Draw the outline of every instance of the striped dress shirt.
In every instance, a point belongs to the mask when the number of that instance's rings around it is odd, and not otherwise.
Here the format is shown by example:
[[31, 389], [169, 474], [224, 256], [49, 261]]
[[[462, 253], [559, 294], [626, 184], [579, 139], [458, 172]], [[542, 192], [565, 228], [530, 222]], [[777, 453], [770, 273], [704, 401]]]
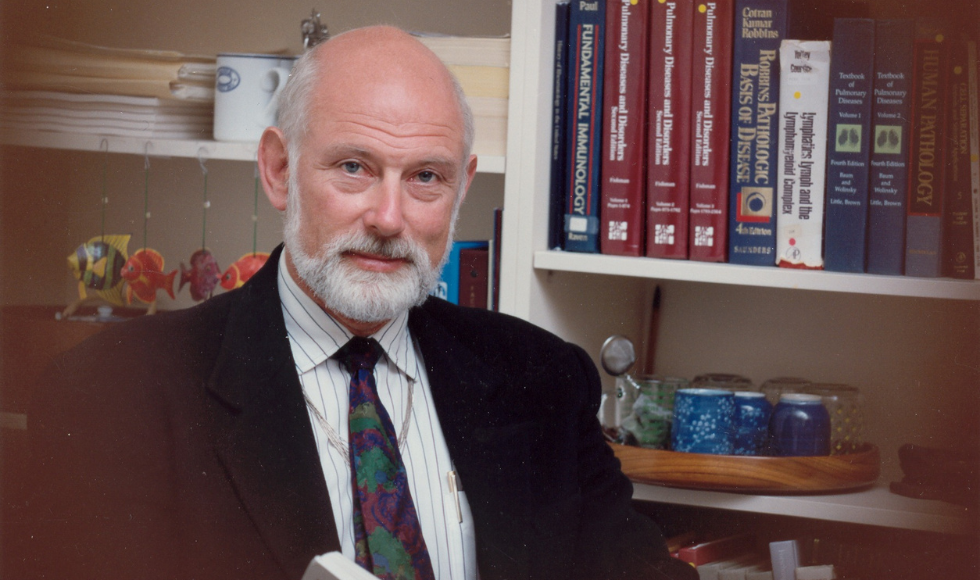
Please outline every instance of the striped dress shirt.
[[[406, 469], [410, 491], [437, 579], [473, 580], [478, 578], [472, 520], [464, 492], [454, 494], [450, 478], [454, 469], [435, 409], [421, 355], [408, 330], [408, 313], [404, 312], [384, 325], [373, 337], [380, 343], [385, 353], [374, 370], [380, 400], [387, 410], [400, 441], [404, 439], [401, 454]], [[307, 400], [310, 418], [343, 554], [353, 561], [355, 540], [352, 525], [352, 478], [349, 464], [348, 421], [350, 376], [332, 356], [353, 336], [349, 331], [325, 312], [300, 289], [281, 261], [278, 276], [278, 286], [289, 341], [298, 376]]]

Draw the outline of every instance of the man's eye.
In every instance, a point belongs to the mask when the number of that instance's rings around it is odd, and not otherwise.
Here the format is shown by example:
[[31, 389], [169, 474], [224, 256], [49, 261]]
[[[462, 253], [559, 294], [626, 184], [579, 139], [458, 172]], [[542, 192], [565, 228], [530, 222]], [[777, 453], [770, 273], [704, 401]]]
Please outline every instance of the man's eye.
[[418, 180], [423, 183], [428, 183], [434, 180], [436, 177], [435, 173], [428, 171], [423, 171], [418, 174]]
[[357, 173], [361, 168], [361, 166], [358, 162], [349, 161], [342, 164], [342, 168], [349, 173]]

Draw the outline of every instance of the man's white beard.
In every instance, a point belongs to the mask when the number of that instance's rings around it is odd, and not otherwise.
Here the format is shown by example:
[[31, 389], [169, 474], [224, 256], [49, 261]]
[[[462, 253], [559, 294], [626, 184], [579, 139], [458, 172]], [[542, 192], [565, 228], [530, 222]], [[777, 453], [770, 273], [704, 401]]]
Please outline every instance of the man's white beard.
[[[300, 193], [295, 178], [295, 172], [291, 172], [284, 230], [285, 247], [300, 277], [319, 300], [330, 310], [350, 319], [361, 322], [383, 322], [394, 318], [402, 312], [423, 303], [438, 281], [440, 272], [449, 255], [449, 242], [440, 263], [433, 269], [428, 255], [422, 246], [413, 240], [402, 237], [384, 239], [363, 231], [352, 231], [335, 237], [322, 245], [316, 253], [307, 252], [300, 235], [301, 221]], [[343, 256], [351, 251], [405, 260], [407, 264], [393, 272], [380, 272], [361, 270]], [[448, 240], [452, 239], [457, 214], [453, 211]]]

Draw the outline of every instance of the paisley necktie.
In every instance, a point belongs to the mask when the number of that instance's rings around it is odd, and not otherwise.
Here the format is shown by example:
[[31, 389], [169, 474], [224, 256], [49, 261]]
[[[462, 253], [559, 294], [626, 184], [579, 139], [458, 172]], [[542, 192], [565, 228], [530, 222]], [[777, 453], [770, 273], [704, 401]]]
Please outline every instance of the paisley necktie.
[[354, 337], [335, 355], [350, 374], [349, 440], [353, 486], [353, 520], [355, 536], [356, 563], [384, 580], [434, 580], [433, 571], [408, 486], [405, 468], [400, 456], [397, 439], [389, 416], [379, 400], [373, 370], [382, 352], [380, 345], [373, 339]]

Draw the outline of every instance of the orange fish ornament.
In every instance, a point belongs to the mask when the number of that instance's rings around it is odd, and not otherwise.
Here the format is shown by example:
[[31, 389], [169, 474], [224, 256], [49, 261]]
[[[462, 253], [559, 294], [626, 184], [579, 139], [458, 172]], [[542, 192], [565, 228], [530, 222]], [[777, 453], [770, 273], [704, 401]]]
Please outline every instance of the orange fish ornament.
[[221, 287], [227, 290], [231, 290], [240, 287], [258, 271], [265, 263], [269, 257], [268, 253], [259, 252], [246, 254], [233, 263], [223, 274], [220, 281]]
[[175, 296], [173, 289], [175, 277], [177, 273], [176, 268], [168, 274], [164, 274], [164, 259], [160, 253], [152, 249], [144, 248], [134, 253], [126, 262], [122, 269], [121, 275], [123, 279], [127, 281], [126, 295], [127, 303], [132, 304], [134, 294], [140, 301], [149, 304], [155, 304], [157, 291], [161, 289], [165, 290], [172, 300]]

